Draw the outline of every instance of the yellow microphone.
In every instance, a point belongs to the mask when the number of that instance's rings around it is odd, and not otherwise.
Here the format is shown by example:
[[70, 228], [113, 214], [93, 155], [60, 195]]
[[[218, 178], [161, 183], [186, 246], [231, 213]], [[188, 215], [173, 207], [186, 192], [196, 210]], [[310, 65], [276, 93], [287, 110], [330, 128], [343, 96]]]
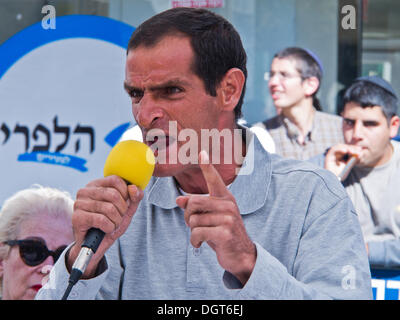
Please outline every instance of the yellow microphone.
[[[104, 177], [112, 175], [116, 175], [122, 178], [129, 184], [133, 184], [144, 190], [150, 180], [154, 170], [155, 162], [155, 158], [151, 149], [144, 143], [134, 140], [126, 140], [116, 144], [110, 152], [106, 160], [104, 167]], [[91, 258], [98, 248], [105, 235], [103, 231], [97, 228], [90, 228], [87, 233], [83, 244], [79, 254], [73, 265], [69, 279], [69, 284], [61, 300], [66, 300], [72, 288], [81, 277], [85, 270]]]
[[155, 162], [155, 158], [151, 149], [144, 143], [134, 140], [125, 140], [127, 141], [122, 141], [115, 145], [107, 157], [104, 167], [104, 177], [112, 175], [116, 175], [124, 179], [128, 184], [132, 184], [137, 186], [144, 190], [150, 180], [154, 170]]

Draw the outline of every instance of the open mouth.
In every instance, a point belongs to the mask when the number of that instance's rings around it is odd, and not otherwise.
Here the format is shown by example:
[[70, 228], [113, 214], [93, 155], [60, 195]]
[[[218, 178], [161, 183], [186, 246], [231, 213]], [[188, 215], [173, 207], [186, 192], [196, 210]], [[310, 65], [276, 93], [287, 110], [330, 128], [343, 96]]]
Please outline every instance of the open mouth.
[[150, 147], [153, 152], [156, 157], [160, 151], [165, 151], [177, 140], [171, 136], [170, 136], [164, 134], [160, 135], [146, 137], [145, 143]]
[[272, 99], [275, 100], [280, 98], [282, 94], [281, 92], [277, 91], [272, 91], [271, 94]]

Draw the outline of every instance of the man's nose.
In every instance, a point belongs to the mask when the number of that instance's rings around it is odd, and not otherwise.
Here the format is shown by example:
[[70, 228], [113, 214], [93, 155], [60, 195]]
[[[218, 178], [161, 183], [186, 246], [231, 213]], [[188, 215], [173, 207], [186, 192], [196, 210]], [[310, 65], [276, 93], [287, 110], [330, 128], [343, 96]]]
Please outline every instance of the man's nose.
[[363, 139], [363, 133], [364, 129], [363, 125], [361, 121], [356, 121], [353, 128], [353, 140], [354, 140], [358, 141]]
[[269, 76], [268, 84], [269, 88], [279, 85], [280, 81], [280, 76], [278, 74], [274, 74]]
[[149, 94], [144, 94], [138, 105], [134, 106], [134, 114], [137, 124], [142, 128], [147, 129], [151, 129], [154, 122], [163, 116], [163, 112], [161, 108], [159, 103]]

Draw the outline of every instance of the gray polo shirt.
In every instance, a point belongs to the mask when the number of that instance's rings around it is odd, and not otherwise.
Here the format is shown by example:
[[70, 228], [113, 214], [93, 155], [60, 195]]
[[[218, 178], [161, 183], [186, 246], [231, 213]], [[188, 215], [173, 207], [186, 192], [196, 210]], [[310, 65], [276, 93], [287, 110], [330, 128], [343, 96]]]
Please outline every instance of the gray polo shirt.
[[[106, 261], [96, 278], [79, 281], [71, 291], [70, 299], [293, 299], [371, 299], [372, 293], [369, 266], [359, 224], [351, 203], [345, 191], [334, 175], [307, 162], [287, 159], [266, 152], [254, 135], [245, 159], [245, 165], [240, 172], [248, 170], [247, 174], [239, 174], [229, 188], [235, 197], [248, 234], [257, 247], [257, 257], [255, 267], [245, 286], [241, 286], [236, 278], [222, 269], [217, 260], [215, 252], [205, 243], [197, 250], [190, 245], [190, 230], [184, 222], [183, 212], [176, 204], [175, 200], [180, 194], [173, 177], [153, 178], [145, 191], [145, 195], [126, 233], [118, 239], [106, 254]], [[68, 276], [63, 255], [50, 272], [50, 281], [38, 292], [37, 299], [60, 299], [67, 288]]]

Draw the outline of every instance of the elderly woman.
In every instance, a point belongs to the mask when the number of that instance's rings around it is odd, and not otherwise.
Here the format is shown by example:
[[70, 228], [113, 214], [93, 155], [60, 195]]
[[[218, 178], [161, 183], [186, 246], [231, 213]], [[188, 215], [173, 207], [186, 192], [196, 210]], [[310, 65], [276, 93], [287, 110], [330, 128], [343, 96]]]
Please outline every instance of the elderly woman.
[[26, 300], [33, 299], [46, 280], [45, 278], [63, 250], [73, 241], [73, 236], [71, 219], [73, 208], [73, 201], [68, 193], [48, 187], [35, 186], [18, 192], [4, 202], [0, 212], [0, 285], [2, 300]]

